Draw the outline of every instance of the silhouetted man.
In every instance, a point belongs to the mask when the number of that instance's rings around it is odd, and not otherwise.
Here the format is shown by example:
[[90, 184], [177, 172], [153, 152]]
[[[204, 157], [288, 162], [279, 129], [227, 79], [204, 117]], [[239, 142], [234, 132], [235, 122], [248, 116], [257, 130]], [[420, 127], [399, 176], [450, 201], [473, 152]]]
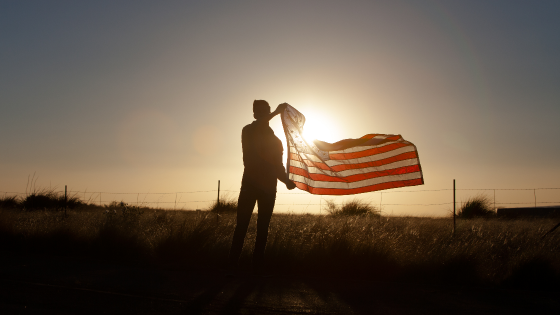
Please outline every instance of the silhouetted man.
[[244, 127], [242, 131], [242, 143], [244, 171], [238, 203], [237, 214], [237, 223], [232, 242], [229, 258], [228, 275], [233, 275], [236, 269], [238, 260], [241, 253], [251, 216], [256, 202], [258, 202], [257, 236], [253, 253], [253, 271], [258, 274], [261, 272], [268, 233], [268, 229], [275, 203], [277, 180], [283, 181], [290, 190], [296, 187], [295, 183], [288, 178], [282, 162], [283, 148], [281, 141], [275, 135], [273, 131], [269, 126], [269, 121], [275, 116], [285, 110], [287, 103], [280, 104], [275, 111], [271, 113], [269, 103], [263, 100], [255, 100], [253, 104], [254, 122]]

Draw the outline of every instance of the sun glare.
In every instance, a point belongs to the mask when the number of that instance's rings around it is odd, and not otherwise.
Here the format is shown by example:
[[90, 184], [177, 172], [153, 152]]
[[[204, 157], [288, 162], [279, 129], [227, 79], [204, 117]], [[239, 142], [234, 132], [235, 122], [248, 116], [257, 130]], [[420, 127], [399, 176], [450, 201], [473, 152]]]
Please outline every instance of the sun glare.
[[342, 140], [339, 135], [337, 126], [333, 124], [331, 119], [326, 116], [313, 113], [305, 113], [306, 120], [303, 129], [303, 137], [308, 141], [319, 140], [332, 143], [337, 141]]

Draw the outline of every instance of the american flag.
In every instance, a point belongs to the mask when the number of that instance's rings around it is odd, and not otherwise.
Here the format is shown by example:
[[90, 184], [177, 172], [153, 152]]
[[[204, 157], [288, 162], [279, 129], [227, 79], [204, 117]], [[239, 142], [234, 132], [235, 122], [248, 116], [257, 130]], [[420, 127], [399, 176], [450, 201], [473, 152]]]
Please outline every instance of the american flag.
[[312, 194], [323, 195], [348, 195], [400, 187], [420, 185], [424, 184], [422, 172], [416, 147], [413, 143], [405, 140], [399, 135], [377, 134], [369, 134], [357, 139], [350, 139], [342, 140], [332, 144], [316, 140], [312, 142], [306, 141], [302, 135], [305, 121], [305, 116], [288, 104], [286, 109], [281, 115], [288, 146], [287, 171], [290, 179], [294, 181], [299, 189], [307, 191]]

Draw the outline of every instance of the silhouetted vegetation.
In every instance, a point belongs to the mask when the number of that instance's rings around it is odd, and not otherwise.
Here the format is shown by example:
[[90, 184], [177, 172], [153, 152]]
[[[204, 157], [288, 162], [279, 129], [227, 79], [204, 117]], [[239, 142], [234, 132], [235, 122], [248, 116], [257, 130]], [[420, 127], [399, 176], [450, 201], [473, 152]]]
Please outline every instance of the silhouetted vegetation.
[[237, 199], [230, 197], [225, 196], [227, 197], [220, 198], [219, 202], [217, 201], [212, 204], [209, 208], [210, 211], [220, 213], [236, 213], [238, 204]]
[[107, 205], [104, 205], [106, 215], [108, 220], [115, 218], [119, 218], [126, 222], [126, 221], [131, 222], [135, 222], [139, 221], [140, 217], [145, 211], [150, 209], [146, 207], [133, 206], [127, 205], [129, 204], [122, 202], [113, 201]]
[[0, 207], [5, 209], [9, 208], [18, 209], [29, 211], [38, 210], [60, 210], [65, 208], [72, 209], [80, 207], [82, 208], [88, 206], [85, 202], [81, 201], [76, 195], [64, 197], [64, 194], [50, 190], [41, 190], [28, 193], [25, 197], [19, 198], [15, 196], [7, 196], [0, 199]]
[[4, 197], [0, 197], [0, 209], [14, 209], [19, 207], [19, 202], [16, 196], [6, 196]]
[[357, 199], [352, 200], [344, 202], [341, 206], [337, 205], [334, 201], [330, 200], [326, 200], [326, 206], [325, 210], [332, 216], [345, 216], [368, 215], [379, 215], [379, 211], [375, 207], [370, 204]]
[[[464, 284], [492, 284], [520, 288], [527, 287], [551, 290], [558, 290], [560, 282], [560, 233], [552, 233], [541, 241], [541, 236], [558, 222], [549, 219], [527, 220], [474, 219], [458, 221], [455, 237], [451, 232], [451, 220], [444, 218], [427, 218], [336, 215], [329, 216], [276, 214], [272, 217], [267, 248], [267, 266], [281, 274], [316, 276], [340, 276], [389, 281], [404, 281]], [[156, 264], [221, 268], [226, 261], [235, 225], [235, 214], [223, 213], [218, 221], [211, 211], [169, 211], [135, 208], [116, 202], [109, 207], [94, 209], [80, 208], [69, 210], [66, 216], [62, 212], [40, 211], [0, 210], [0, 250], [18, 251], [121, 260], [140, 260]], [[251, 255], [255, 240], [257, 213], [252, 218], [240, 263], [243, 268], [250, 268]]]
[[473, 218], [486, 217], [486, 218], [495, 216], [496, 212], [491, 208], [492, 202], [488, 197], [484, 195], [479, 195], [469, 199], [463, 203], [457, 215], [460, 218], [464, 218], [469, 219]]

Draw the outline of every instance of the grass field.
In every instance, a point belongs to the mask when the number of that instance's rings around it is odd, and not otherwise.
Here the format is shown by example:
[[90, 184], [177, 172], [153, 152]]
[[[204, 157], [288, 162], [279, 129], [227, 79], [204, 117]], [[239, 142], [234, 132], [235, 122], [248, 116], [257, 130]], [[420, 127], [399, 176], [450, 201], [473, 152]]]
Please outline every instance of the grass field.
[[[268, 267], [281, 274], [300, 275], [319, 277], [349, 277], [373, 280], [508, 286], [527, 289], [558, 290], [560, 282], [560, 231], [555, 231], [541, 241], [541, 236], [557, 224], [556, 220], [546, 219], [521, 220], [479, 219], [458, 220], [455, 237], [451, 232], [452, 223], [450, 218], [386, 217], [368, 215], [356, 216], [332, 216], [275, 214], [272, 218], [267, 248]], [[78, 207], [67, 212], [42, 210], [28, 211], [6, 208], [0, 209], [0, 250], [49, 254], [61, 256], [75, 256], [124, 261], [140, 261], [149, 264], [170, 264], [188, 267], [202, 267], [219, 268], [224, 267], [235, 225], [235, 214], [222, 213], [218, 219], [215, 212], [170, 211], [131, 208], [124, 212], [115, 202], [111, 208]], [[255, 238], [257, 213], [252, 218], [240, 263], [242, 269], [249, 269], [251, 253]]]

